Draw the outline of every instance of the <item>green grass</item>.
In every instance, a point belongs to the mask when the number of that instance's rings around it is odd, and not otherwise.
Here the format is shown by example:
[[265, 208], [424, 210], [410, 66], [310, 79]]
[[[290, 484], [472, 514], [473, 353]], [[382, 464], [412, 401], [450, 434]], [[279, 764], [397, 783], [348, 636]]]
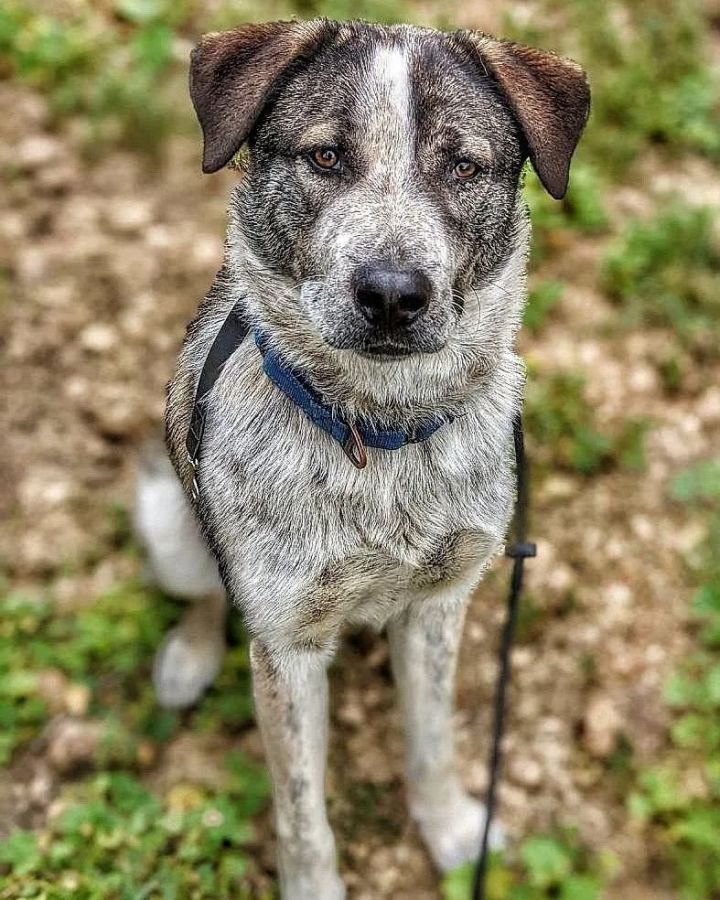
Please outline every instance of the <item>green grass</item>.
[[717, 557], [718, 538], [720, 534], [720, 463], [720, 459], [703, 462], [678, 476], [672, 486], [672, 497], [705, 519], [706, 535], [690, 562], [692, 576], [698, 585], [691, 606], [696, 632], [696, 645], [666, 685], [666, 699], [675, 716], [670, 732], [670, 747], [659, 764], [637, 772], [636, 785], [628, 800], [629, 813], [643, 826], [646, 837], [658, 847], [659, 856], [673, 881], [679, 900], [709, 900], [720, 893], [720, 857], [716, 849], [720, 846], [720, 563]]
[[[615, 181], [627, 177], [630, 165], [644, 152], [652, 148], [671, 157], [693, 152], [715, 160], [720, 159], [720, 95], [718, 74], [709, 61], [703, 40], [708, 27], [695, 0], [627, 0], [623, 2], [597, 3], [592, 0], [547, 0], [528, 24], [517, 26], [510, 15], [507, 31], [518, 39], [576, 57], [588, 72], [593, 94], [591, 118], [577, 157], [581, 163]], [[555, 23], [549, 29], [542, 25], [548, 18]]]
[[[66, 614], [48, 591], [0, 599], [0, 766], [12, 761], [42, 735], [52, 716], [41, 690], [43, 673], [53, 671], [90, 693], [87, 716], [102, 723], [106, 735], [89, 767], [61, 789], [62, 811], [36, 832], [18, 831], [0, 846], [0, 899], [143, 898], [249, 897], [254, 872], [253, 817], [268, 801], [266, 775], [243, 756], [229, 756], [223, 790], [184, 785], [162, 797], [144, 784], [143, 748], [161, 749], [182, 728], [225, 736], [244, 732], [252, 719], [246, 644], [239, 630], [218, 680], [198, 709], [181, 717], [158, 710], [149, 680], [152, 655], [178, 609], [167, 598], [128, 582]], [[669, 337], [671, 349], [656, 362], [668, 395], [680, 395], [688, 372], [716, 359], [720, 340], [720, 255], [712, 213], [674, 202], [614, 235], [613, 190], [623, 182], [637, 183], [635, 163], [649, 154], [679, 168], [690, 155], [720, 161], [720, 88], [703, 46], [708, 25], [693, 0], [627, 0], [606, 4], [588, 0], [546, 0], [529, 26], [510, 26], [504, 33], [575, 56], [588, 70], [593, 90], [592, 117], [573, 164], [569, 193], [561, 203], [551, 200], [530, 172], [525, 186], [534, 226], [533, 263], [551, 265], [579, 237], [609, 243], [600, 272], [586, 272], [616, 305], [622, 327], [658, 329]], [[185, 83], [188, 49], [200, 33], [250, 20], [322, 15], [391, 21], [412, 20], [418, 6], [396, 0], [270, 0], [262, 6], [250, 0], [204, 5], [200, 0], [111, 0], [60, 13], [64, 7], [16, 0], [0, 5], [0, 78], [11, 78], [46, 95], [56, 124], [72, 118], [81, 128], [88, 150], [99, 155], [119, 144], [152, 157], [161, 153], [166, 136], [191, 127], [192, 116]], [[672, 500], [705, 522], [707, 537], [689, 561], [688, 578], [697, 586], [692, 606], [695, 647], [666, 687], [673, 720], [667, 747], [653, 766], [639, 768], [628, 745], [608, 761], [608, 777], [630, 793], [629, 810], [651, 845], [658, 875], [672, 880], [679, 900], [710, 900], [720, 894], [720, 725], [720, 569], [715, 555], [720, 542], [720, 462], [707, 461], [680, 475], [672, 485]], [[639, 471], [644, 467], [645, 422], [631, 420], [600, 427], [588, 401], [583, 375], [531, 373], [527, 394], [527, 421], [536, 476], [559, 470], [596, 478], [618, 468]], [[593, 900], [610, 884], [616, 864], [609, 856], [590, 854], [573, 833], [528, 836], [515, 859], [495, 857], [490, 878], [492, 900]], [[387, 826], [389, 837], [396, 838], [388, 797], [370, 784], [355, 786], [344, 830]], [[562, 318], [563, 286], [544, 268], [532, 290], [524, 322], [533, 336]], [[448, 876], [443, 886], [445, 900], [466, 900], [471, 874], [467, 868]], [[528, 597], [523, 605], [523, 637], [530, 641], [542, 624], [543, 610]], [[118, 548], [100, 541], [87, 552], [89, 561]]]
[[47, 95], [56, 122], [73, 117], [82, 128], [86, 150], [96, 155], [111, 145], [120, 144], [156, 158], [168, 133], [189, 129], [193, 119], [185, 82], [190, 47], [204, 32], [229, 28], [247, 21], [322, 15], [339, 18], [361, 17], [382, 21], [399, 21], [407, 16], [405, 5], [397, 0], [369, 0], [354, 3], [344, 0], [326, 2], [270, 0], [261, 7], [250, 0], [226, 0], [209, 8], [199, 0], [111, 0], [106, 4], [85, 4], [80, 15], [73, 11], [46, 12], [42, 3], [8, 0], [0, 6], [0, 77], [13, 77]]
[[[113, 710], [120, 704], [123, 714], [120, 731], [131, 732], [139, 739], [165, 740], [176, 726], [176, 717], [159, 710], [148, 678], [152, 658], [168, 626], [177, 615], [177, 604], [134, 582], [118, 586], [73, 614], [61, 614], [48, 597], [8, 595], [0, 599], [0, 764], [8, 762], [16, 748], [35, 738], [50, 716], [42, 695], [41, 674], [50, 670], [62, 674], [69, 684], [81, 684], [90, 690], [89, 714], [98, 715], [114, 727], [119, 722]], [[190, 724], [199, 731], [210, 732], [221, 729], [232, 732], [244, 729], [253, 718], [246, 641], [236, 621], [236, 643], [226, 655], [224, 667], [202, 705], [191, 714]]]
[[118, 587], [76, 614], [64, 616], [56, 614], [51, 600], [41, 596], [5, 596], [0, 602], [0, 763], [6, 763], [16, 748], [36, 736], [50, 715], [40, 691], [41, 673], [50, 670], [61, 673], [69, 682], [82, 684], [91, 690], [93, 709], [103, 709], [106, 699], [120, 695], [127, 704], [126, 711], [129, 719], [140, 728], [152, 728], [153, 703], [150, 691], [139, 694], [133, 687], [140, 671], [147, 670], [147, 664], [170, 619], [171, 611], [166, 601], [136, 585], [123, 585]]
[[616, 468], [641, 471], [645, 465], [643, 442], [648, 425], [642, 420], [629, 419], [614, 424], [612, 431], [600, 429], [596, 423], [593, 410], [586, 397], [584, 376], [577, 374], [560, 372], [547, 374], [530, 371], [526, 389], [525, 418], [528, 431], [534, 439], [533, 464], [540, 470], [563, 469], [589, 476]]
[[577, 161], [573, 166], [571, 179], [566, 197], [560, 202], [552, 199], [546, 192], [533, 172], [528, 169], [525, 180], [525, 197], [530, 210], [533, 229], [532, 262], [539, 263], [549, 258], [566, 247], [575, 234], [597, 235], [606, 233], [609, 226], [603, 196], [607, 185], [595, 167]]
[[717, 357], [720, 350], [720, 242], [714, 229], [715, 217], [709, 209], [684, 206], [676, 203], [660, 211], [653, 219], [631, 221], [608, 252], [601, 269], [601, 282], [605, 291], [621, 308], [623, 317], [628, 324], [664, 328], [670, 331], [682, 347], [700, 358]]
[[556, 281], [545, 281], [530, 287], [528, 298], [524, 313], [523, 323], [524, 327], [534, 334], [541, 332], [551, 317], [554, 310], [561, 299], [564, 292], [564, 285]]
[[250, 897], [247, 878], [251, 866], [247, 846], [254, 838], [252, 818], [267, 802], [268, 786], [265, 773], [236, 753], [228, 758], [229, 786], [222, 792], [210, 794], [199, 789], [187, 789], [163, 801], [146, 789], [133, 775], [123, 772], [103, 772], [65, 790], [62, 810], [42, 832], [15, 831], [0, 847], [0, 872], [5, 874], [0, 886], [0, 898], [42, 898], [46, 900], [138, 900], [145, 897], [166, 900], [239, 896]]
[[[11, 763], [16, 753], [42, 734], [52, 715], [43, 698], [43, 675], [52, 671], [70, 688], [81, 684], [90, 694], [85, 718], [101, 724], [103, 735], [89, 761], [84, 759], [80, 781], [65, 783], [60, 797], [64, 811], [37, 832], [15, 831], [0, 847], [0, 900], [18, 897], [97, 900], [135, 898], [196, 898], [249, 895], [248, 876], [257, 869], [245, 846], [253, 839], [253, 816], [267, 804], [269, 791], [265, 771], [238, 753], [227, 756], [224, 789], [211, 791], [191, 785], [170, 790], [166, 797], [157, 796], [142, 784], [143, 756], [150, 748], [154, 757], [179, 729], [179, 716], [158, 709], [149, 677], [150, 663], [167, 627], [177, 615], [176, 604], [137, 583], [127, 583], [65, 614], [50, 596], [5, 595], [0, 601], [0, 764]], [[185, 725], [194, 731], [230, 734], [247, 729], [252, 717], [246, 644], [240, 630], [217, 681], [200, 708], [186, 715]]]
[[590, 70], [594, 86], [593, 126], [587, 149], [600, 164], [620, 170], [648, 147], [657, 147], [675, 156], [684, 152], [697, 152], [716, 159], [720, 153], [720, 127], [717, 75], [708, 64], [703, 49], [703, 24], [698, 5], [690, 0], [637, 0], [622, 5], [626, 25], [612, 25], [612, 5], [579, 0], [576, 11], [582, 18], [580, 55]]
[[[519, 859], [512, 865], [499, 854], [493, 854], [487, 878], [487, 900], [580, 900], [599, 900], [603, 889], [617, 867], [617, 862], [611, 854], [592, 855], [582, 845], [572, 831], [550, 836], [533, 836], [524, 841], [519, 852]], [[469, 865], [452, 872], [444, 879], [442, 887], [443, 900], [468, 900], [472, 883], [473, 867]]]
[[73, 115], [82, 126], [87, 147], [96, 150], [111, 143], [120, 143], [147, 151], [158, 151], [160, 139], [179, 122], [168, 92], [167, 74], [173, 61], [174, 31], [181, 24], [184, 4], [119, 1], [111, 7], [112, 15], [100, 8], [86, 7], [82, 16], [61, 17], [40, 12], [41, 7], [14, 0], [9, 0], [0, 9], [0, 61], [7, 74], [48, 95], [52, 112], [58, 121]]

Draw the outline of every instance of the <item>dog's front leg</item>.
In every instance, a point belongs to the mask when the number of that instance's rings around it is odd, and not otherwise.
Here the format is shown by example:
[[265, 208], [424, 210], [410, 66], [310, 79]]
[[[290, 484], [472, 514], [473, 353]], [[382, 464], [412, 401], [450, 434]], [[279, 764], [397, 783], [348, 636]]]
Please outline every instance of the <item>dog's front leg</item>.
[[[464, 791], [456, 768], [452, 719], [455, 671], [466, 605], [458, 600], [444, 603], [428, 599], [415, 604], [399, 619], [390, 624], [388, 629], [393, 669], [404, 723], [406, 744], [406, 774], [410, 811], [438, 868], [445, 871], [477, 856], [485, 817], [484, 806]], [[501, 843], [499, 829], [490, 834], [493, 845]]]
[[272, 781], [277, 840], [280, 888], [283, 900], [340, 900], [345, 897], [345, 890], [337, 872], [335, 845], [325, 809], [325, 779], [328, 689], [325, 668], [314, 662], [304, 666], [301, 659], [292, 674], [277, 670], [263, 644], [256, 640], [250, 645], [256, 713], [263, 738]]

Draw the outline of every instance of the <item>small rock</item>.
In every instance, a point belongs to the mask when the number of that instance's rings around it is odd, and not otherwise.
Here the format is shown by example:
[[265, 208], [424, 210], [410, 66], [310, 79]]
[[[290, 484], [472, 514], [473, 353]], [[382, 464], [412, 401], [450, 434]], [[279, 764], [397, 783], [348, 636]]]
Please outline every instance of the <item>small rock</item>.
[[83, 329], [79, 336], [80, 342], [84, 348], [92, 352], [99, 353], [104, 353], [111, 349], [117, 342], [117, 332], [110, 326], [103, 323], [92, 323]]
[[613, 702], [609, 697], [599, 694], [595, 694], [590, 698], [584, 718], [584, 745], [588, 752], [595, 758], [606, 758], [615, 750], [622, 723], [622, 719]]
[[36, 682], [36, 692], [46, 705], [51, 714], [57, 714], [65, 710], [65, 698], [69, 683], [69, 679], [58, 669], [49, 669], [38, 672]]
[[64, 701], [65, 708], [68, 713], [74, 716], [82, 716], [87, 712], [90, 700], [91, 694], [89, 689], [86, 685], [74, 683], [69, 686], [66, 691]]
[[38, 170], [35, 180], [37, 184], [43, 189], [50, 192], [65, 192], [79, 183], [80, 175], [80, 168], [73, 162], [69, 161]]
[[219, 256], [220, 252], [218, 242], [214, 233], [207, 235], [198, 235], [193, 239], [191, 247], [191, 258], [196, 268], [203, 270], [209, 268], [217, 268], [220, 261]]
[[47, 279], [52, 260], [46, 247], [33, 242], [17, 250], [15, 265], [15, 271], [20, 284], [30, 284]]
[[89, 688], [85, 684], [73, 683], [60, 671], [56, 669], [46, 669], [37, 674], [36, 690], [41, 699], [45, 702], [51, 714], [66, 712], [74, 716], [83, 716], [87, 711], [91, 696]]
[[96, 421], [99, 431], [104, 435], [112, 437], [123, 437], [137, 433], [143, 424], [145, 415], [140, 398], [129, 389], [119, 385], [105, 385], [91, 397], [91, 407], [90, 411]]
[[67, 479], [59, 468], [38, 466], [29, 470], [18, 486], [18, 499], [23, 510], [29, 513], [36, 512], [46, 512], [47, 510], [61, 508], [67, 503], [74, 491], [73, 485]]
[[103, 723], [91, 720], [73, 719], [68, 718], [57, 723], [49, 738], [47, 757], [51, 765], [58, 771], [62, 773], [68, 773], [79, 768], [91, 765], [94, 761], [105, 732]]
[[561, 475], [550, 475], [541, 486], [542, 494], [549, 501], [566, 499], [573, 496], [577, 493], [577, 484], [575, 480], [567, 476]]
[[510, 778], [517, 783], [528, 788], [536, 788], [541, 784], [543, 776], [543, 769], [541, 765], [537, 760], [530, 757], [516, 757], [511, 762], [509, 769]]
[[139, 766], [143, 768], [150, 768], [156, 760], [157, 756], [155, 745], [149, 741], [141, 741], [137, 748], [137, 761]]
[[142, 200], [131, 198], [120, 199], [116, 198], [109, 203], [106, 210], [106, 216], [109, 223], [115, 230], [125, 234], [136, 233], [145, 228], [152, 222], [153, 214], [150, 204]]
[[700, 420], [707, 423], [715, 423], [720, 421], [720, 388], [713, 386], [704, 392], [698, 401], [697, 411]]
[[358, 701], [348, 700], [340, 706], [337, 712], [338, 719], [345, 724], [356, 727], [361, 726], [364, 722], [366, 717], [363, 708]]
[[5, 210], [0, 218], [0, 237], [6, 238], [13, 241], [21, 239], [25, 234], [28, 228], [28, 221], [26, 216], [17, 211], [9, 210]]
[[38, 809], [44, 809], [50, 804], [55, 788], [55, 778], [47, 765], [43, 763], [37, 766], [33, 774], [33, 779], [27, 784], [27, 799], [34, 808]]
[[170, 789], [167, 794], [165, 800], [167, 809], [172, 812], [185, 813], [195, 809], [202, 804], [206, 796], [204, 792], [194, 785], [188, 784], [177, 784]]
[[16, 150], [16, 162], [25, 169], [38, 169], [56, 161], [62, 155], [62, 146], [58, 140], [48, 135], [39, 134], [26, 137], [21, 141]]

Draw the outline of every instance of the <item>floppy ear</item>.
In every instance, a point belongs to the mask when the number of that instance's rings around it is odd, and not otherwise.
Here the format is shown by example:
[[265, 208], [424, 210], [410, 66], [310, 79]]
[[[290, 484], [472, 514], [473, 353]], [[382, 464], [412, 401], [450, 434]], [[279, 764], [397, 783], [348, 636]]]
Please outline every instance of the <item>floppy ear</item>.
[[204, 135], [203, 172], [210, 173], [217, 171], [229, 162], [248, 136], [281, 75], [292, 63], [312, 54], [330, 28], [330, 23], [324, 20], [315, 20], [307, 22], [282, 22], [244, 25], [232, 31], [206, 34], [191, 55], [190, 78], [190, 95]]
[[585, 73], [575, 61], [520, 44], [496, 39], [478, 32], [460, 32], [459, 36], [467, 48], [468, 42], [486, 73], [495, 80], [510, 106], [520, 126], [528, 148], [530, 160], [543, 185], [554, 198], [561, 199], [566, 193], [571, 158], [587, 121], [590, 107], [590, 90]]

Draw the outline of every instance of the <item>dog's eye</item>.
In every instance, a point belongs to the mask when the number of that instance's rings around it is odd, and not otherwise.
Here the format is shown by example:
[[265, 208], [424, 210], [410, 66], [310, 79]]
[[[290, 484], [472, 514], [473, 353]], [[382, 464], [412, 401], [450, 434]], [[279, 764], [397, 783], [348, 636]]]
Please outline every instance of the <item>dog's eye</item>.
[[469, 181], [476, 177], [480, 172], [480, 167], [475, 163], [468, 159], [460, 159], [455, 164], [452, 171], [453, 176], [460, 181]]
[[330, 147], [322, 147], [309, 152], [308, 157], [314, 167], [324, 172], [338, 171], [340, 168], [340, 153], [336, 148]]

